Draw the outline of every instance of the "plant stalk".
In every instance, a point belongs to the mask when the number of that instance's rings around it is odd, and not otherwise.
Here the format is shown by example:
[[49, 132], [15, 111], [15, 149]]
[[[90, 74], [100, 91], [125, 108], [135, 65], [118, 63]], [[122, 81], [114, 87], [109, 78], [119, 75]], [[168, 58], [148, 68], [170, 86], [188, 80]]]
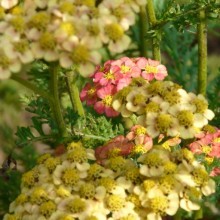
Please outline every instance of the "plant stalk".
[[[156, 25], [157, 23], [157, 21], [154, 8], [153, 0], [148, 0], [147, 5], [148, 20], [149, 22], [150, 27], [152, 27]], [[158, 34], [157, 32], [157, 36], [153, 37], [152, 42], [152, 49], [153, 59], [160, 61], [161, 61], [160, 45], [159, 40], [160, 36], [158, 36], [159, 32]]]
[[203, 10], [199, 12], [199, 23], [197, 27], [198, 37], [198, 93], [201, 94], [206, 95], [207, 81], [207, 27], [206, 14], [205, 10]]
[[147, 43], [145, 35], [146, 35], [147, 31], [147, 18], [146, 7], [144, 6], [143, 5], [140, 9], [139, 17], [140, 21], [139, 20], [140, 32], [140, 42], [139, 47], [140, 55], [144, 57], [147, 57]]
[[33, 84], [17, 75], [18, 74], [12, 74], [11, 79], [12, 79], [17, 82], [29, 89], [33, 91], [36, 94], [38, 94], [43, 98], [49, 101], [50, 102], [52, 101], [52, 97], [49, 95], [44, 91], [38, 87], [37, 87]]
[[51, 107], [53, 111], [54, 115], [59, 131], [61, 137], [65, 137], [67, 136], [67, 132], [63, 116], [61, 106], [59, 94], [58, 82], [59, 80], [59, 66], [56, 64], [52, 64], [50, 68], [51, 74], [51, 92], [53, 97], [53, 101], [51, 105]]
[[77, 86], [75, 82], [74, 81], [74, 76], [72, 71], [70, 71], [66, 73], [66, 81], [68, 89], [71, 102], [72, 106], [74, 111], [78, 113], [79, 116], [85, 116], [85, 115], [81, 100], [80, 100], [78, 87]]

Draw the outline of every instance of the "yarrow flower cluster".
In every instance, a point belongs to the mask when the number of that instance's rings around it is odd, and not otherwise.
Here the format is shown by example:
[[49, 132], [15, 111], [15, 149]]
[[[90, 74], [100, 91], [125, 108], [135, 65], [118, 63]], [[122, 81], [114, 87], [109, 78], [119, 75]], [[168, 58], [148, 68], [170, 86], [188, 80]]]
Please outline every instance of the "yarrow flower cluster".
[[[135, 85], [139, 86], [143, 83], [147, 83], [153, 80], [153, 79], [162, 80], [167, 76], [167, 71], [165, 66], [156, 61], [150, 59], [142, 58], [132, 58], [124, 57], [117, 60], [112, 60], [105, 62], [103, 66], [98, 66], [95, 71], [91, 77], [94, 81], [91, 83], [87, 83], [81, 92], [80, 97], [82, 101], [86, 101], [87, 105], [94, 105], [94, 109], [100, 114], [105, 113], [109, 117], [114, 117], [119, 115], [120, 111], [116, 108], [114, 108], [113, 102], [114, 95], [121, 94], [122, 96], [132, 91], [129, 85]], [[125, 110], [126, 114], [129, 110]]]
[[195, 141], [189, 144], [189, 148], [194, 154], [199, 156], [200, 161], [201, 161], [212, 167], [211, 176], [216, 176], [220, 174], [220, 166], [213, 166], [213, 163], [220, 158], [220, 130], [216, 128], [210, 126], [206, 126], [207, 129], [198, 135]]
[[[124, 57], [118, 60], [105, 62], [104, 67], [98, 67], [94, 74], [92, 75], [93, 83], [87, 83], [83, 89], [80, 96], [82, 101], [86, 101], [87, 105], [93, 105], [95, 110], [100, 114], [104, 113], [109, 117], [114, 117], [120, 115], [125, 119], [129, 127], [136, 123], [146, 127], [148, 134], [153, 138], [157, 137], [161, 134], [172, 137], [179, 136], [185, 139], [192, 138], [214, 117], [214, 113], [208, 108], [208, 103], [202, 94], [196, 95], [192, 93], [188, 93], [177, 84], [170, 81], [162, 81], [167, 75], [166, 67], [160, 64], [159, 62], [144, 58], [131, 58]], [[136, 120], [133, 124], [134, 117]]]
[[[4, 220], [29, 220], [33, 219], [46, 220], [64, 220], [68, 219], [89, 220], [140, 220], [144, 219], [151, 220], [161, 220], [163, 216], [172, 216], [181, 208], [189, 212], [200, 209], [200, 203], [202, 198], [215, 192], [215, 183], [209, 176], [204, 166], [198, 163], [195, 159], [192, 152], [187, 149], [175, 148], [165, 149], [162, 144], [153, 146], [152, 139], [146, 135], [146, 129], [141, 126], [134, 126], [126, 137], [120, 136], [112, 140], [105, 145], [96, 149], [96, 153], [90, 149], [85, 149], [80, 142], [74, 142], [68, 145], [67, 150], [63, 155], [56, 157], [46, 154], [39, 157], [37, 165], [31, 170], [22, 175], [21, 194], [10, 205], [9, 213], [4, 216]], [[95, 155], [98, 156], [96, 162]]]
[[0, 0], [0, 41], [1, 45], [0, 56], [0, 79], [6, 79], [10, 77], [11, 73], [16, 73], [20, 71], [23, 66], [32, 62], [37, 59], [42, 59], [48, 62], [58, 61], [62, 68], [68, 68], [74, 65], [78, 67], [78, 71], [84, 76], [88, 76], [93, 71], [95, 66], [101, 61], [101, 56], [99, 50], [104, 45], [113, 53], [121, 53], [129, 47], [131, 41], [126, 32], [135, 22], [135, 16], [139, 11], [141, 6], [146, 4], [146, 0], [134, 0], [130, 1], [122, 0], [104, 0], [97, 4], [96, 0], [63, 0], [65, 1], [51, 0], [46, 1], [40, 0], [25, 0], [19, 5], [17, 0]]

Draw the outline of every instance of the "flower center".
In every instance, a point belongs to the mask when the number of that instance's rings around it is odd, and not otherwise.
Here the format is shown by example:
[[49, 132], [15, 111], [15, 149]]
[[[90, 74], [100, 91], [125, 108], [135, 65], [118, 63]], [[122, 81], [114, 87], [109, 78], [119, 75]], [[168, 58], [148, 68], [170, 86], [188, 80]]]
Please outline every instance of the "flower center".
[[148, 92], [154, 94], [154, 95], [161, 94], [163, 90], [163, 85], [161, 81], [158, 81], [151, 83], [148, 88]]
[[87, 47], [83, 45], [79, 45], [74, 48], [72, 54], [71, 52], [71, 57], [74, 63], [77, 64], [84, 63], [88, 61], [89, 57], [89, 52], [87, 48], [85, 48]]
[[21, 40], [23, 41], [15, 42], [13, 43], [15, 50], [21, 53], [24, 53], [26, 50], [27, 52], [28, 46], [29, 45], [27, 40]]
[[95, 179], [99, 178], [101, 173], [102, 173], [103, 169], [103, 167], [97, 164], [92, 164], [89, 169], [87, 173], [88, 173], [88, 178], [91, 179]]
[[196, 183], [196, 184], [201, 185], [208, 181], [209, 177], [208, 174], [204, 169], [198, 168], [199, 169], [195, 169], [192, 173], [194, 180]]
[[136, 167], [131, 167], [133, 168], [129, 168], [126, 172], [125, 175], [127, 179], [133, 181], [131, 182], [136, 182], [139, 178], [140, 176], [139, 169]]
[[74, 25], [70, 22], [62, 22], [60, 26], [60, 29], [65, 32], [68, 36], [74, 35], [75, 33], [75, 29]]
[[74, 15], [76, 9], [74, 5], [72, 3], [68, 2], [63, 2], [60, 6], [59, 8], [62, 13], [71, 14], [69, 15]]
[[145, 70], [147, 73], [151, 73], [156, 74], [158, 71], [157, 67], [152, 66], [148, 65], [146, 65]]
[[113, 96], [111, 95], [106, 95], [102, 101], [102, 103], [106, 106], [111, 106], [112, 104]]
[[104, 78], [109, 79], [114, 79], [114, 74], [110, 72], [108, 72], [104, 74]]
[[28, 23], [30, 28], [37, 28], [37, 29], [42, 31], [45, 30], [46, 30], [47, 26], [50, 22], [50, 17], [48, 13], [44, 12], [40, 12], [36, 14], [35, 14]]
[[132, 69], [130, 67], [125, 65], [121, 65], [120, 70], [121, 68], [121, 72], [125, 74], [126, 73], [130, 71]]
[[125, 165], [126, 161], [123, 157], [119, 156], [118, 157], [114, 157], [109, 159], [109, 164], [108, 164], [110, 169], [113, 169], [111, 170], [116, 171], [123, 170], [123, 169]]
[[21, 33], [22, 32], [25, 30], [25, 23], [24, 18], [20, 16], [17, 16], [15, 17], [10, 20], [10, 24], [13, 26], [15, 30]]
[[27, 203], [28, 197], [24, 194], [20, 194], [16, 199], [16, 203], [17, 205], [21, 205], [25, 203], [26, 201]]
[[88, 25], [87, 29], [91, 35], [95, 36], [99, 36], [98, 35], [100, 32], [99, 26], [95, 24], [92, 24]]
[[16, 15], [23, 15], [24, 13], [24, 9], [22, 7], [18, 6], [17, 6], [13, 8], [12, 7], [11, 14]]
[[37, 164], [43, 164], [47, 159], [51, 157], [51, 154], [47, 153], [46, 153], [42, 155], [37, 159]]
[[182, 110], [184, 111], [180, 111], [177, 116], [177, 118], [180, 124], [186, 127], [189, 127], [193, 125], [193, 122], [194, 118], [193, 113], [187, 110]]
[[40, 187], [38, 187], [34, 189], [30, 197], [31, 202], [34, 203], [41, 204], [41, 203], [46, 201], [47, 199], [47, 195], [46, 191], [42, 188]]
[[107, 192], [109, 192], [115, 188], [116, 184], [115, 180], [110, 178], [111, 177], [104, 177], [99, 180], [99, 185], [104, 187], [105, 188]]
[[146, 128], [141, 126], [139, 127], [135, 130], [135, 134], [138, 135], [146, 134]]
[[67, 214], [63, 214], [63, 215], [59, 217], [59, 220], [73, 220], [73, 217], [72, 216]]
[[146, 148], [143, 148], [145, 147], [141, 144], [137, 145], [135, 145], [132, 149], [131, 154], [134, 155], [139, 155], [147, 152]]
[[60, 158], [53, 158], [51, 157], [47, 159], [44, 164], [45, 166], [49, 171], [51, 173], [54, 171], [58, 164], [59, 165], [61, 162]]
[[67, 206], [70, 212], [77, 213], [83, 212], [86, 208], [86, 204], [83, 200], [79, 198], [76, 198], [74, 199], [67, 204]]
[[124, 18], [125, 16], [125, 14], [122, 8], [118, 7], [119, 8], [114, 8], [112, 12], [113, 15], [120, 20]]
[[153, 167], [157, 166], [157, 167], [162, 165], [163, 163], [163, 162], [157, 153], [148, 153], [145, 158], [144, 160], [144, 164], [148, 165], [149, 167]]
[[3, 20], [5, 16], [5, 12], [4, 8], [0, 7], [0, 20]]
[[176, 104], [180, 102], [180, 96], [178, 92], [176, 91], [169, 91], [171, 92], [167, 92], [165, 93], [163, 98], [169, 103], [172, 105]]
[[164, 176], [163, 178], [161, 178], [159, 182], [160, 182], [160, 186], [164, 193], [168, 194], [169, 193], [174, 189], [176, 182], [174, 178], [172, 177], [174, 176], [168, 175]]
[[94, 7], [95, 5], [95, 0], [75, 0], [74, 4], [79, 6], [84, 5], [90, 7]]
[[90, 199], [94, 198], [95, 192], [95, 186], [93, 184], [89, 183], [86, 183], [84, 184], [80, 187], [79, 192], [80, 196], [86, 199]]
[[118, 211], [124, 207], [125, 203], [125, 202], [124, 198], [118, 195], [109, 195], [106, 200], [107, 207], [112, 211]]
[[143, 182], [143, 186], [146, 193], [147, 192], [152, 189], [152, 188], [156, 186], [156, 182], [153, 180], [147, 179], [149, 180], [146, 180]]
[[10, 65], [10, 63], [11, 63], [9, 58], [5, 55], [2, 53], [0, 53], [0, 65], [3, 69], [7, 69]]
[[168, 199], [165, 197], [154, 197], [156, 198], [152, 198], [150, 201], [150, 205], [149, 206], [152, 210], [155, 213], [161, 215], [161, 216], [166, 215], [166, 210], [168, 207]]
[[60, 178], [63, 180], [64, 184], [69, 185], [76, 185], [78, 182], [80, 178], [79, 175], [78, 171], [75, 169], [67, 168], [69, 169], [66, 169], [63, 173], [62, 177]]
[[105, 31], [105, 32], [111, 40], [116, 41], [120, 40], [123, 37], [124, 33], [124, 32], [122, 28], [119, 24], [115, 23], [107, 25], [106, 25], [104, 29]]
[[196, 112], [200, 113], [204, 113], [204, 111], [208, 108], [208, 104], [204, 101], [198, 98], [196, 98], [192, 101], [192, 105], [193, 103], [196, 107]]
[[182, 148], [181, 151], [184, 158], [189, 162], [193, 162], [194, 161], [194, 157], [193, 153], [189, 150], [185, 148]]
[[152, 101], [148, 103], [145, 108], [146, 113], [153, 112], [159, 112], [160, 111], [160, 107], [159, 104], [156, 103]]
[[176, 164], [170, 161], [168, 162], [166, 162], [164, 166], [164, 173], [167, 174], [172, 174], [176, 172], [177, 166]]
[[22, 177], [22, 183], [26, 186], [30, 187], [34, 185], [36, 181], [37, 183], [38, 179], [38, 172], [34, 171], [36, 170], [30, 170], [32, 171], [28, 171], [28, 172], [23, 174]]
[[60, 186], [56, 191], [57, 195], [60, 197], [64, 198], [65, 197], [69, 197], [71, 194], [71, 192], [67, 189], [62, 186]]
[[120, 155], [121, 149], [116, 147], [114, 148], [109, 150], [108, 153], [108, 158], [116, 157]]
[[90, 97], [93, 96], [96, 90], [95, 88], [92, 88], [88, 90], [87, 93]]
[[54, 203], [51, 201], [46, 201], [48, 202], [44, 202], [40, 207], [40, 212], [45, 218], [49, 218], [53, 212], [54, 213], [56, 211], [56, 207], [55, 203]]
[[39, 43], [42, 49], [47, 50], [54, 50], [56, 45], [56, 43], [54, 37], [51, 33], [47, 32], [45, 33], [43, 33], [40, 38], [39, 41]]
[[159, 133], [166, 133], [169, 128], [171, 127], [172, 123], [172, 117], [168, 114], [161, 114], [157, 117], [156, 122], [157, 129], [161, 132]]
[[146, 97], [141, 94], [137, 94], [134, 98], [134, 102], [133, 100], [135, 106], [136, 105], [137, 105], [145, 103], [146, 99]]
[[206, 154], [209, 154], [212, 150], [210, 146], [204, 145], [206, 146], [202, 146], [202, 152]]
[[81, 148], [79, 148], [79, 149], [71, 151], [72, 152], [68, 152], [67, 157], [68, 160], [72, 162], [82, 163], [87, 162], [87, 154], [85, 149]]

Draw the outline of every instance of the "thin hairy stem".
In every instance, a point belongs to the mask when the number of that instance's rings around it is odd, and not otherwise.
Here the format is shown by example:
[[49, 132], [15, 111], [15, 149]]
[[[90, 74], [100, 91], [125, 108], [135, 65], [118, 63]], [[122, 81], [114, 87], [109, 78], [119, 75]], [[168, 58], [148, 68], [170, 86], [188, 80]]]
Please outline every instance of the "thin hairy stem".
[[143, 5], [140, 9], [139, 17], [140, 21], [139, 20], [140, 32], [140, 43], [139, 45], [140, 55], [144, 57], [147, 57], [147, 43], [145, 35], [146, 35], [147, 31], [147, 18], [146, 7], [144, 6]]
[[[152, 49], [153, 59], [160, 61], [161, 60], [160, 45], [159, 39], [160, 37], [158, 32], [155, 37], [152, 38]], [[157, 23], [157, 21], [154, 8], [153, 0], [148, 0], [147, 5], [147, 7], [148, 19], [150, 27], [152, 27], [156, 25]]]
[[55, 64], [52, 64], [50, 68], [51, 78], [51, 92], [53, 97], [53, 101], [51, 106], [53, 111], [54, 115], [59, 131], [61, 137], [66, 137], [67, 135], [66, 127], [64, 121], [61, 106], [59, 94], [58, 81], [59, 83], [59, 66]]
[[72, 106], [75, 112], [76, 112], [81, 116], [85, 116], [84, 110], [82, 104], [82, 103], [79, 96], [79, 91], [75, 81], [74, 80], [74, 72], [70, 71], [66, 73], [66, 82], [68, 89], [69, 94]]
[[205, 10], [203, 10], [199, 12], [199, 23], [197, 27], [198, 35], [198, 93], [203, 94], [204, 96], [206, 95], [207, 81], [207, 27], [206, 14]]

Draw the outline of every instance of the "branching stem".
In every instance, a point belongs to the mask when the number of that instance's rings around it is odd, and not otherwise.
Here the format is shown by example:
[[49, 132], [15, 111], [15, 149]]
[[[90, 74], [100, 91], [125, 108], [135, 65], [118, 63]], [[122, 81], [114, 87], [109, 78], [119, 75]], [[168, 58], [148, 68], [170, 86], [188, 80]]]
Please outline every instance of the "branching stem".
[[17, 74], [12, 74], [11, 79], [12, 79], [17, 82], [34, 92], [35, 94], [39, 94], [42, 97], [50, 102], [52, 101], [52, 97], [45, 92], [47, 91], [44, 91], [40, 88], [36, 86], [30, 82], [22, 78]]

